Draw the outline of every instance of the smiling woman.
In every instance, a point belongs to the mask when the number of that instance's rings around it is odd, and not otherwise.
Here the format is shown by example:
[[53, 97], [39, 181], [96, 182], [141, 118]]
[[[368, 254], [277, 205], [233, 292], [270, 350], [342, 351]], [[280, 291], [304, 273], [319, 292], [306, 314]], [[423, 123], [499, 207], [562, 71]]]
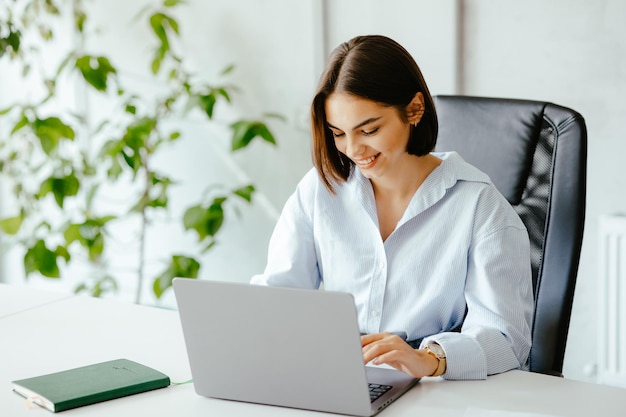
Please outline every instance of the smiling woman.
[[517, 368], [526, 369], [531, 342], [530, 326], [533, 304], [528, 233], [516, 213], [486, 175], [462, 160], [456, 152], [433, 153], [438, 131], [436, 109], [418, 66], [405, 49], [391, 39], [381, 36], [362, 36], [340, 45], [333, 53], [312, 103], [313, 168], [301, 181], [292, 197], [287, 201], [270, 242], [267, 267], [263, 273], [252, 278], [254, 284], [312, 288], [348, 292], [354, 295], [362, 338], [364, 361], [389, 365], [416, 377], [443, 375], [446, 379], [478, 379]]

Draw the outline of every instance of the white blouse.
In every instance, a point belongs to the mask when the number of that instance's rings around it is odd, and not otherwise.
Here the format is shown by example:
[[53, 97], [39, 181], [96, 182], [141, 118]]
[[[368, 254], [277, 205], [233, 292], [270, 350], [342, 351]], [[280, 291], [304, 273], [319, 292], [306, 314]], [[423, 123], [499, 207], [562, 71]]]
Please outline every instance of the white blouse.
[[[314, 168], [307, 173], [285, 205], [269, 244], [268, 261], [264, 273], [253, 277], [252, 284], [313, 288], [349, 292], [355, 299], [361, 333], [373, 333], [384, 331], [405, 333], [407, 340], [425, 338], [422, 345], [431, 340], [440, 344], [446, 352], [447, 366], [444, 379], [483, 379], [489, 374], [494, 374], [517, 368], [525, 369], [531, 345], [531, 323], [533, 300], [528, 234], [524, 225], [508, 202], [497, 190], [486, 175], [467, 163], [455, 152], [433, 154], [443, 161], [428, 177], [416, 192], [395, 229], [384, 242], [380, 236], [372, 184], [356, 168], [346, 183], [336, 184], [334, 195], [325, 188]], [[461, 333], [449, 331], [463, 322]]]

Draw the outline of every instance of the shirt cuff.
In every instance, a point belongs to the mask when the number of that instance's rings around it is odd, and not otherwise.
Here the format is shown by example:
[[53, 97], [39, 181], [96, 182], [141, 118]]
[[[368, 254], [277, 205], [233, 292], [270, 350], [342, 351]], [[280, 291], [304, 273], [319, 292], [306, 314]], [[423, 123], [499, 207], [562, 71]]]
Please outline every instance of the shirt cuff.
[[460, 333], [441, 333], [424, 339], [420, 347], [424, 346], [430, 342], [434, 342], [440, 345], [443, 349], [446, 355], [446, 372], [441, 376], [445, 379], [456, 380], [477, 380], [486, 379], [487, 375], [487, 365], [484, 353], [479, 343], [473, 338], [467, 335]]

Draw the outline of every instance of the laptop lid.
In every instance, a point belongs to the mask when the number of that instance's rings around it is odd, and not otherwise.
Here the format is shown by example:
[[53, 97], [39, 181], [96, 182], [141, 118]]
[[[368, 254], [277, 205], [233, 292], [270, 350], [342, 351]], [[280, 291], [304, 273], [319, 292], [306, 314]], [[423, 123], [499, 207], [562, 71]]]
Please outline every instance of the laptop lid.
[[[225, 399], [363, 416], [373, 415], [408, 389], [416, 380], [399, 371], [377, 368], [366, 371], [363, 361], [355, 304], [351, 294], [335, 292], [259, 286], [224, 282], [175, 278], [173, 283], [195, 388], [199, 395]], [[367, 382], [367, 373], [375, 373], [385, 380], [373, 382], [395, 386], [386, 395], [371, 404]]]

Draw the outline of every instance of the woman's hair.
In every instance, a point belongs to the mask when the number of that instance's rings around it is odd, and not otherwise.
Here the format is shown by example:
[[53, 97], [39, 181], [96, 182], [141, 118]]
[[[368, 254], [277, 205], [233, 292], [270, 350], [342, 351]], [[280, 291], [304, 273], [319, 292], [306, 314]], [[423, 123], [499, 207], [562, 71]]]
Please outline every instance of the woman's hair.
[[346, 93], [374, 101], [382, 105], [396, 108], [401, 118], [408, 123], [407, 106], [419, 91], [423, 94], [425, 107], [424, 114], [417, 126], [412, 126], [406, 152], [410, 154], [420, 156], [426, 155], [434, 149], [436, 143], [438, 128], [437, 116], [433, 101], [418, 65], [403, 47], [391, 39], [378, 35], [356, 37], [338, 46], [331, 55], [330, 61], [321, 77], [319, 85], [311, 105], [313, 147], [313, 161], [324, 184], [333, 193], [333, 185], [347, 180], [354, 167], [354, 163], [336, 148], [332, 133], [327, 124], [325, 106], [327, 98], [334, 92]]

